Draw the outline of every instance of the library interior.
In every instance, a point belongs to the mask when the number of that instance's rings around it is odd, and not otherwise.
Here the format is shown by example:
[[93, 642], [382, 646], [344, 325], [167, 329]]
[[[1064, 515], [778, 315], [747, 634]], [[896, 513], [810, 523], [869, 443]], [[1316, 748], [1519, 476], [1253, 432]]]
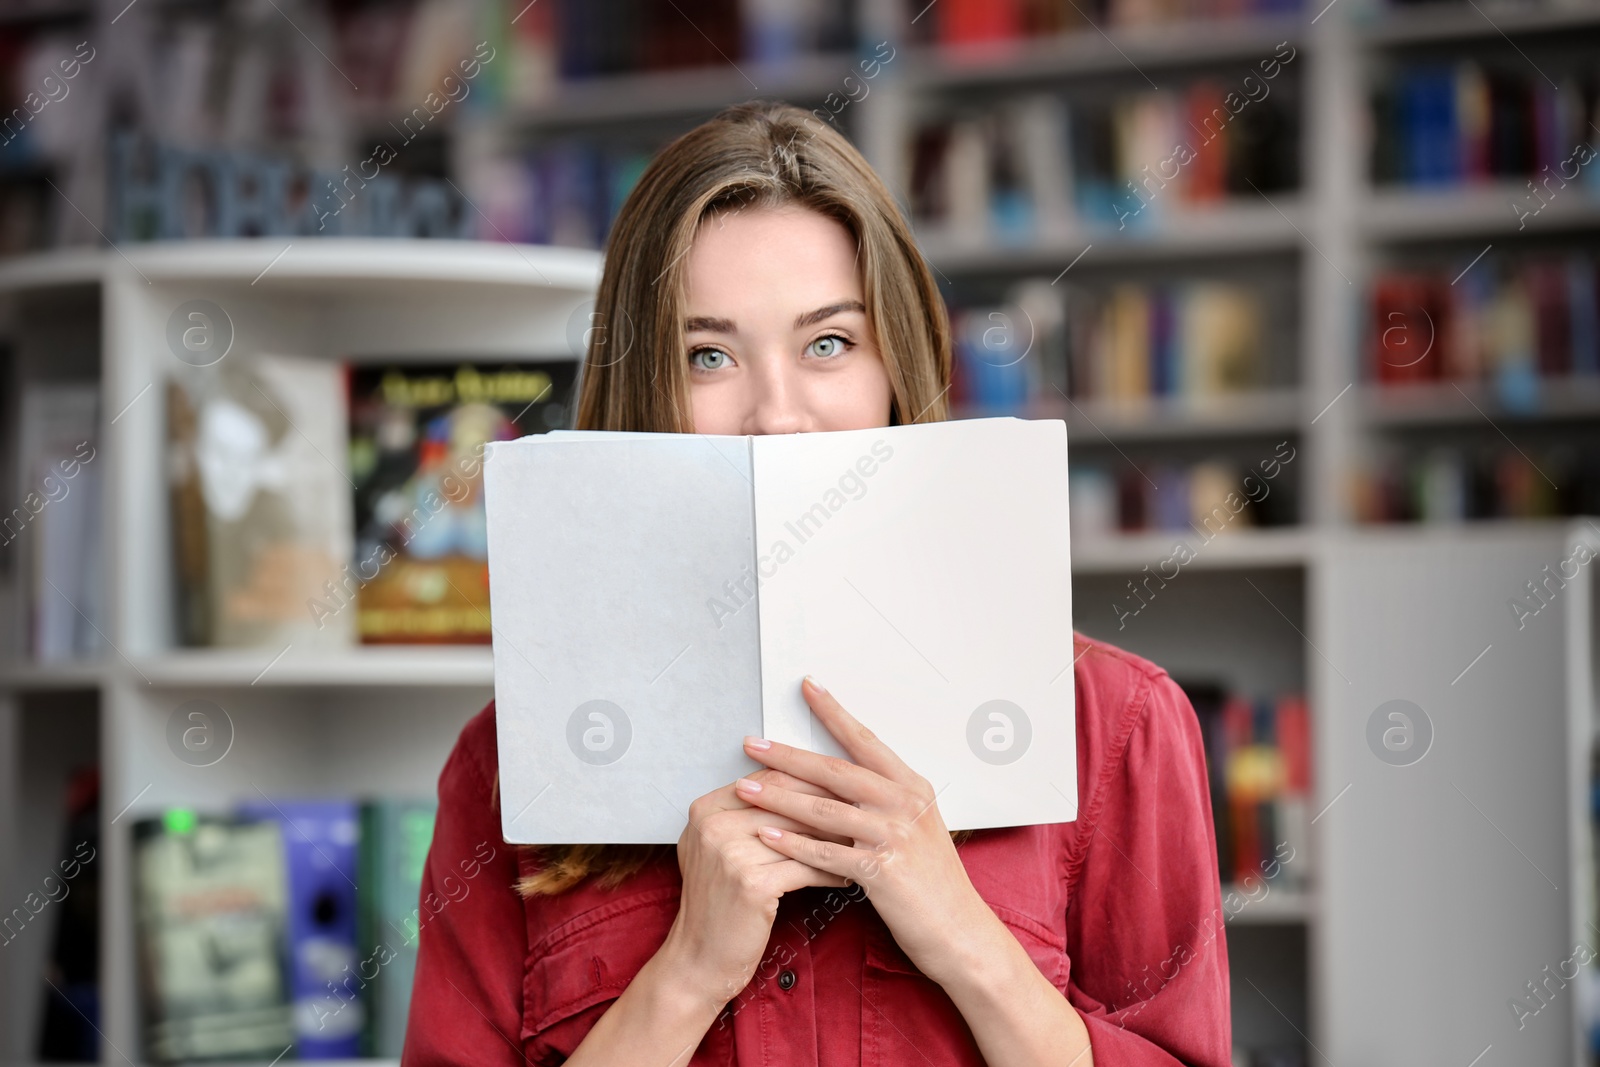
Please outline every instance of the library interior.
[[[1191, 707], [1213, 837], [1232, 1067], [1484, 1067], [1600, 1064], [1599, 740], [1600, 350], [1600, 0], [3, 0], [0, 35], [0, 1063], [401, 1063], [431, 916], [423, 881], [446, 763], [465, 725], [496, 697], [496, 656], [481, 459], [487, 444], [574, 428], [613, 223], [657, 153], [733, 104], [783, 100], [853, 144], [893, 197], [949, 315], [949, 418], [1058, 420], [1066, 426], [1071, 628], [1166, 670]], [[889, 1025], [881, 1063], [935, 1062]], [[1174, 1044], [1122, 1062], [1106, 1044], [1102, 1062], [1188, 1063]], [[506, 1051], [545, 1048], [530, 1022]], [[1079, 1013], [1109, 1008], [1075, 989]]]

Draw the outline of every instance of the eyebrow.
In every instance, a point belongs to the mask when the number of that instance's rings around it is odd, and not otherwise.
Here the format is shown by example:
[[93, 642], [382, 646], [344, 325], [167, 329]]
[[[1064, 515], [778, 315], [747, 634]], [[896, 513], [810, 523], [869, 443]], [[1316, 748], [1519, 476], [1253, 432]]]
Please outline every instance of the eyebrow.
[[[798, 330], [817, 323], [842, 312], [858, 312], [865, 313], [866, 308], [863, 302], [851, 299], [834, 303], [797, 316], [794, 322], [794, 329]], [[735, 323], [730, 319], [713, 317], [697, 316], [688, 318], [685, 325], [688, 332], [700, 331], [722, 333], [737, 333]]]

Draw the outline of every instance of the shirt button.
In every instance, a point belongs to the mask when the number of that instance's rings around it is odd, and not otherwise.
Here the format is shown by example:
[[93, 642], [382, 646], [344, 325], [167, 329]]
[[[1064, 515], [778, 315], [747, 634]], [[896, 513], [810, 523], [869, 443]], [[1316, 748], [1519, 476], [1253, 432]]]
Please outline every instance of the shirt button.
[[797, 976], [794, 971], [785, 968], [778, 977], [778, 984], [782, 990], [787, 991], [793, 988], [797, 980]]

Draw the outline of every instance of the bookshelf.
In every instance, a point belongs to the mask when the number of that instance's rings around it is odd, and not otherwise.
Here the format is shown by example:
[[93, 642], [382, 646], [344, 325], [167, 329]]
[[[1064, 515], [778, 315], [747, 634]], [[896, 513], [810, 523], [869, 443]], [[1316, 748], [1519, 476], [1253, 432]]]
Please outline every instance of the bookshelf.
[[1487, 14], [1446, 3], [1436, 3], [1387, 13], [1380, 18], [1368, 16], [1362, 28], [1363, 42], [1373, 46], [1416, 45], [1479, 40], [1492, 37], [1500, 33], [1524, 35], [1557, 35], [1579, 30], [1600, 29], [1600, 12], [1587, 5], [1530, 5], [1504, 4], [1486, 5]]
[[[1238, 394], [1200, 398], [1155, 397], [1133, 402], [1087, 398], [1075, 401], [1043, 397], [1027, 406], [1021, 414], [1028, 418], [1065, 420], [1069, 433], [1088, 443], [1098, 436], [1103, 440], [1140, 441], [1246, 436], [1299, 431], [1301, 396], [1296, 388], [1264, 388]], [[1017, 412], [969, 405], [958, 410], [959, 417], [980, 417]]]
[[[1312, 559], [1313, 535], [1293, 527], [1239, 532], [1220, 536], [1198, 548], [1200, 538], [1191, 535], [1186, 541], [1197, 548], [1194, 560], [1182, 567], [1202, 570], [1235, 570], [1278, 566], [1305, 567]], [[1170, 555], [1173, 542], [1186, 539], [1180, 532], [1134, 534], [1095, 539], [1083, 538], [1073, 546], [1074, 574], [1131, 574]]]
[[[990, 294], [1019, 279], [1188, 277], [1220, 271], [1278, 275], [1292, 284], [1292, 336], [1270, 356], [1290, 369], [1288, 379], [1204, 403], [1162, 396], [1140, 404], [1043, 397], [1026, 414], [1067, 420], [1073, 456], [1116, 466], [1123, 450], [1140, 460], [1295, 443], [1299, 524], [1226, 533], [1201, 547], [1178, 581], [1122, 631], [1108, 605], [1129, 578], [1166, 557], [1183, 532], [1146, 531], [1074, 544], [1080, 627], [1179, 671], [1221, 677], [1240, 689], [1305, 691], [1313, 708], [1316, 805], [1312, 889], [1274, 892], [1228, 920], [1238, 1046], [1298, 1049], [1306, 1062], [1431, 1063], [1414, 1034], [1448, 1032], [1461, 1008], [1489, 1016], [1554, 954], [1515, 976], [1497, 964], [1498, 985], [1464, 977], [1481, 963], [1429, 954], [1483, 923], [1499, 923], [1511, 959], [1587, 934], [1580, 913], [1534, 907], [1514, 918], [1483, 909], [1528, 890], [1466, 865], [1459, 840], [1406, 854], [1401, 812], [1453, 820], [1437, 807], [1457, 794], [1435, 778], [1385, 779], [1350, 726], [1371, 713], [1327, 665], [1361, 662], [1392, 672], [1370, 685], [1403, 691], [1425, 672], [1455, 674], [1475, 651], [1432, 647], [1403, 664], [1392, 653], [1455, 621], [1445, 607], [1496, 575], [1518, 588], [1583, 528], [1556, 521], [1354, 531], [1346, 482], [1365, 453], [1397, 435], [1467, 434], [1490, 444], [1505, 433], [1592, 434], [1600, 407], [1593, 379], [1545, 381], [1535, 409], [1509, 408], [1481, 384], [1380, 387], [1369, 381], [1364, 330], [1371, 278], [1393, 261], [1592, 243], [1600, 224], [1600, 198], [1574, 187], [1519, 231], [1512, 182], [1422, 190], [1371, 184], [1364, 141], [1369, 87], [1386, 65], [1414, 55], [1491, 54], [1502, 60], [1600, 45], [1600, 7], [1419, 5], [1396, 11], [1362, 0], [1310, 4], [1305, 13], [1136, 27], [958, 49], [913, 43], [908, 10], [892, 0], [859, 0], [855, 15], [861, 41], [896, 40], [900, 53], [839, 120], [905, 202], [910, 198], [909, 131], [926, 115], [1043, 90], [1093, 95], [1242, 72], [1286, 39], [1300, 51], [1290, 71], [1299, 130], [1299, 182], [1290, 190], [1232, 196], [1131, 231], [1083, 223], [1013, 239], [924, 225], [918, 239], [951, 295]], [[0, 800], [56, 787], [22, 771], [39, 743], [37, 723], [59, 712], [82, 724], [105, 765], [104, 825], [170, 803], [253, 795], [251, 782], [172, 774], [120, 813], [162, 761], [161, 711], [198, 695], [238, 712], [241, 764], [263, 788], [288, 790], [338, 771], [354, 787], [393, 780], [425, 795], [458, 725], [489, 697], [493, 670], [484, 648], [358, 649], [327, 654], [172, 649], [158, 407], [142, 390], [160, 371], [162, 308], [196, 293], [239, 311], [241, 346], [325, 356], [566, 356], [566, 319], [599, 277], [593, 252], [535, 246], [285, 239], [53, 252], [0, 262], [6, 339], [65, 334], [72, 354], [61, 368], [23, 359], [22, 375], [62, 374], [103, 384], [112, 505], [109, 633], [119, 650], [90, 665], [18, 663], [13, 588], [0, 618]], [[814, 107], [851, 71], [855, 55], [829, 53], [773, 68], [749, 65], [608, 76], [561, 84], [546, 100], [456, 116], [440, 133], [452, 171], [473, 199], [476, 163], [568, 135], [664, 140], [734, 100], [773, 95]], [[1589, 772], [1561, 759], [1587, 758], [1596, 626], [1576, 594], [1536, 658], [1497, 667], [1503, 708], [1534, 691], [1541, 728], [1575, 739], [1517, 764], [1528, 780], [1551, 780], [1523, 801], [1491, 791], [1518, 819], [1513, 834], [1542, 832], [1540, 864], [1575, 902], [1585, 878], [1587, 805], [1572, 795]], [[106, 836], [106, 1062], [137, 1048], [126, 842]], [[1538, 1039], [1490, 1037], [1441, 1061], [1466, 1064], [1488, 1044], [1523, 1062], [1579, 1062], [1571, 999], [1540, 1020]], [[14, 956], [0, 963], [0, 1058], [28, 1061], [34, 974]], [[1424, 771], [1459, 767], [1495, 783], [1489, 755], [1516, 738], [1441, 733]], [[55, 838], [48, 823], [23, 840], [18, 820], [0, 820], [0, 854], [20, 856], [10, 880], [49, 866]], [[39, 3], [0, 18], [109, 24], [122, 2]], [[1460, 878], [1431, 881], [1421, 902], [1386, 912], [1396, 870], [1427, 877], [1423, 854]], [[1437, 910], [1429, 938], [1400, 929], [1401, 917]], [[386, 122], [382, 109], [355, 115], [357, 127]]]
[[937, 231], [919, 235], [926, 254], [946, 273], [1045, 270], [1054, 264], [1066, 265], [1089, 245], [1097, 263], [1145, 263], [1295, 251], [1300, 240], [1296, 227], [1303, 222], [1304, 211], [1293, 197], [1275, 198], [1275, 205], [1228, 204], [1206, 211], [1176, 216], [1164, 225], [1141, 231], [1120, 232], [1116, 228], [1088, 229], [1071, 237], [1003, 244], [979, 238]]
[[492, 659], [488, 648], [471, 646], [399, 647], [372, 646], [331, 654], [288, 655], [275, 660], [273, 650], [251, 651], [215, 650], [182, 650], [135, 662], [138, 673], [150, 679], [151, 683], [175, 689], [212, 686], [248, 686], [278, 688], [311, 687], [493, 686]]
[[1366, 419], [1374, 424], [1399, 426], [1482, 422], [1487, 417], [1517, 423], [1585, 421], [1600, 417], [1600, 384], [1588, 376], [1542, 379], [1539, 390], [1530, 403], [1514, 405], [1481, 384], [1424, 383], [1368, 389], [1362, 397]]
[[[289, 242], [254, 240], [53, 253], [0, 263], [6, 339], [16, 344], [20, 377], [51, 375], [50, 360], [31, 358], [38, 320], [70, 311], [89, 327], [79, 333], [78, 374], [99, 377], [103, 390], [98, 461], [112, 466], [103, 544], [108, 558], [104, 654], [94, 662], [28, 663], [20, 658], [21, 598], [14, 570], [0, 593], [9, 645], [0, 655], [0, 841], [8, 856], [3, 890], [19, 902], [54, 865], [64, 829], [58, 807], [70, 757], [99, 761], [102, 775], [102, 1027], [107, 1058], [140, 1057], [127, 824], [169, 806], [222, 809], [258, 796], [346, 794], [430, 798], [444, 757], [463, 723], [493, 696], [492, 660], [487, 647], [358, 647], [343, 649], [178, 649], [173, 636], [172, 577], [163, 468], [164, 417], [157, 383], [177, 368], [164, 325], [174, 306], [205, 298], [224, 308], [237, 331], [228, 359], [250, 360], [262, 352], [338, 360], [462, 357], [570, 360], [568, 322], [599, 283], [599, 257], [581, 250], [434, 241], [314, 242]], [[25, 928], [0, 964], [0, 1060], [29, 1062], [47, 937]], [[198, 698], [224, 709], [234, 729], [234, 745], [214, 767], [191, 767], [172, 758], [165, 729], [173, 708]]]
[[[1510, 207], [1518, 198], [1527, 196], [1526, 187], [1513, 183], [1498, 183], [1491, 188], [1428, 194], [1410, 190], [1373, 192], [1361, 220], [1369, 239], [1378, 242], [1419, 241], [1450, 241], [1472, 237], [1510, 237], [1528, 231], [1519, 228], [1518, 216]], [[1537, 236], [1566, 228], [1577, 233], [1600, 228], [1600, 203], [1582, 193], [1573, 197], [1555, 199], [1527, 226]]]
[[1298, 43], [1305, 38], [1305, 23], [1299, 16], [1278, 14], [1216, 20], [1182, 19], [1160, 25], [1114, 28], [1103, 37], [1092, 32], [956, 46], [923, 46], [910, 52], [912, 77], [929, 88], [957, 88], [1126, 74], [1131, 65], [1155, 71], [1240, 61], [1247, 64], [1285, 40]]
[[680, 118], [686, 114], [718, 110], [729, 101], [756, 92], [786, 99], [819, 99], [836, 87], [840, 69], [849, 67], [853, 59], [843, 54], [806, 55], [777, 66], [756, 64], [746, 68], [746, 76], [726, 68], [693, 68], [664, 72], [616, 75], [561, 84], [548, 101], [518, 110], [510, 120], [527, 130], [579, 129], [605, 123], [629, 122], [661, 117]]

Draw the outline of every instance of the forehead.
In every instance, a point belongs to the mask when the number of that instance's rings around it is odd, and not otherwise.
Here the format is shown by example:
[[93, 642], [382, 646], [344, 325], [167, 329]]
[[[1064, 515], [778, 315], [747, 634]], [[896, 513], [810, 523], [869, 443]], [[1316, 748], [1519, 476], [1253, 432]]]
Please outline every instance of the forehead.
[[690, 309], [696, 312], [731, 311], [738, 307], [788, 314], [844, 298], [861, 296], [855, 241], [842, 224], [815, 211], [794, 205], [777, 208], [742, 209], [709, 216], [699, 227], [685, 262], [686, 295]]

